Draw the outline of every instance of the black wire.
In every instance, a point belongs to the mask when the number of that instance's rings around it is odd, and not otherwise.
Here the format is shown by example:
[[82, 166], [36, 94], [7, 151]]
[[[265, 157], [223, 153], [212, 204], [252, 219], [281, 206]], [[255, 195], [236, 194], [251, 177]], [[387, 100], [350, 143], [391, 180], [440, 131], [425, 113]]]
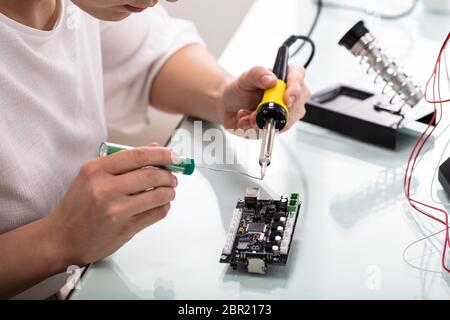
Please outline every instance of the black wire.
[[311, 47], [311, 51], [310, 55], [304, 65], [305, 70], [308, 67], [312, 60], [315, 54], [315, 45], [311, 38], [309, 36], [295, 35], [291, 35], [283, 44], [283, 46], [290, 47], [296, 42], [299, 40], [303, 40], [303, 43], [309, 43]]
[[[319, 18], [321, 14], [323, 5], [322, 0], [318, 0], [316, 1], [317, 7], [317, 9], [315, 17], [307, 34], [307, 37], [311, 38], [311, 36], [315, 29], [317, 25]], [[298, 54], [303, 48], [306, 43], [305, 40], [290, 56], [291, 58]]]
[[365, 14], [374, 16], [381, 19], [388, 20], [396, 20], [410, 15], [415, 9], [418, 3], [418, 0], [412, 0], [412, 4], [408, 9], [403, 12], [396, 14], [390, 15], [372, 11], [356, 6], [339, 4], [320, 0], [316, 0], [315, 3], [319, 6], [328, 8], [348, 10], [353, 11], [360, 12]]
[[[395, 20], [400, 19], [409, 15], [414, 11], [418, 3], [418, 0], [412, 0], [412, 4], [408, 9], [403, 12], [393, 15], [389, 15], [368, 10], [360, 7], [349, 5], [343, 5], [335, 3], [329, 2], [325, 2], [322, 0], [314, 0], [315, 4], [317, 5], [317, 9], [315, 17], [307, 34], [307, 37], [311, 38], [311, 36], [316, 28], [323, 9], [325, 7], [327, 8], [347, 10], [359, 12], [374, 16], [386, 20]], [[305, 40], [290, 56], [291, 58], [297, 55], [303, 48], [306, 43]]]

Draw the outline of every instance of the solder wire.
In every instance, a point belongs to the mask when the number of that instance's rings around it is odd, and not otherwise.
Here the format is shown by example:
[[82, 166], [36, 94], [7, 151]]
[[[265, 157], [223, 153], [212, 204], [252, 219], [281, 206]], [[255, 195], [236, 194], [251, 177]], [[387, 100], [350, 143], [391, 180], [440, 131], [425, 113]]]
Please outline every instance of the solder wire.
[[218, 172], [224, 172], [231, 173], [240, 174], [247, 177], [258, 180], [262, 180], [262, 177], [260, 176], [253, 175], [249, 173], [243, 171], [232, 169], [228, 169], [218, 168], [200, 165], [196, 165], [196, 168], [201, 169], [205, 169]]

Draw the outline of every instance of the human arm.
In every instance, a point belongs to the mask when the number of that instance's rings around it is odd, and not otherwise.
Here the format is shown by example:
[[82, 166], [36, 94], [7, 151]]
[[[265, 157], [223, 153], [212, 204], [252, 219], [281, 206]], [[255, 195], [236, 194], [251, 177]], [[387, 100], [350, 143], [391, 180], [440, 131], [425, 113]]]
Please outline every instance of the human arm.
[[[276, 82], [276, 76], [269, 70], [262, 67], [255, 67], [244, 73], [239, 78], [234, 78], [221, 68], [213, 57], [203, 46], [194, 44], [184, 47], [171, 56], [161, 68], [152, 85], [149, 99], [151, 104], [164, 111], [180, 113], [223, 124], [227, 128], [231, 129], [240, 128], [244, 129], [256, 128], [256, 114], [254, 110], [260, 102], [264, 91], [274, 86]], [[290, 117], [285, 129], [290, 127], [297, 121], [303, 117], [305, 113], [304, 104], [311, 94], [305, 83], [305, 70], [300, 67], [290, 66], [287, 82], [288, 87], [284, 98], [290, 112]]]
[[167, 165], [178, 162], [177, 155], [172, 153], [170, 149], [157, 147], [149, 147], [125, 151], [106, 157], [88, 161], [82, 167], [60, 203], [51, 214], [44, 218], [0, 235], [0, 298], [9, 298], [54, 274], [65, 271], [69, 265], [83, 266], [108, 256], [119, 248], [141, 230], [165, 217], [175, 196], [174, 188], [178, 185], [176, 177], [168, 171], [146, 166], [157, 165]]

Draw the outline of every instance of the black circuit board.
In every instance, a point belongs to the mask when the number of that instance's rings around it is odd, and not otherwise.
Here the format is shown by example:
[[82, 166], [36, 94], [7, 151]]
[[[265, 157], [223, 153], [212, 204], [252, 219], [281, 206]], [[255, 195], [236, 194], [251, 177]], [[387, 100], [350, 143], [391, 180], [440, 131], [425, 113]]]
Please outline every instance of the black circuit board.
[[248, 272], [265, 274], [269, 264], [278, 265], [286, 265], [298, 217], [301, 204], [298, 193], [292, 193], [289, 197], [283, 196], [278, 200], [259, 200], [259, 190], [255, 188], [249, 188], [244, 199], [239, 200], [234, 210], [230, 227], [225, 246], [222, 253], [220, 263], [228, 263], [235, 269], [241, 267], [247, 269]]

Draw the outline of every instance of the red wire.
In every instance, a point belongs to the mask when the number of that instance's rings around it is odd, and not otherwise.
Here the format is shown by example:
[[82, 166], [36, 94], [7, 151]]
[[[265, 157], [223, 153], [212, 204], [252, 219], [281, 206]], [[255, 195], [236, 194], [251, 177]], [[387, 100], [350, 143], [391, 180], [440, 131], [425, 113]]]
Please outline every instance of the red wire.
[[427, 102], [435, 104], [438, 103], [443, 103], [450, 102], [450, 97], [449, 99], [441, 100], [435, 101], [437, 100], [429, 100], [427, 97], [427, 89], [429, 85], [429, 83], [433, 77], [433, 75], [435, 75], [438, 68], [438, 63], [439, 65], [439, 70], [440, 68], [440, 62], [442, 54], [450, 38], [450, 32], [447, 36], [446, 40], [445, 40], [443, 45], [440, 50], [437, 62], [433, 71], [433, 73], [432, 75], [427, 82], [425, 92], [424, 97]]
[[[426, 216], [446, 226], [444, 246], [442, 256], [442, 266], [448, 273], [450, 270], [446, 265], [445, 260], [447, 246], [450, 246], [450, 240], [448, 224], [448, 213], [444, 210], [422, 202], [412, 198], [410, 194], [411, 181], [417, 160], [424, 146], [442, 120], [442, 103], [450, 102], [450, 99], [441, 99], [440, 88], [440, 77], [441, 61], [442, 55], [450, 39], [450, 33], [449, 33], [441, 48], [431, 76], [427, 81], [424, 96], [426, 101], [433, 104], [434, 110], [432, 118], [423, 132], [415, 143], [408, 160], [404, 178], [404, 189], [405, 195], [410, 205], [416, 210]], [[417, 204], [444, 214], [445, 218], [444, 221], [415, 205]], [[433, 100], [428, 99], [428, 90], [431, 80], [433, 80]], [[435, 123], [437, 112], [436, 103], [440, 106], [439, 118]], [[438, 100], [435, 99], [436, 88], [435, 88], [437, 77], [437, 82]], [[432, 130], [429, 133], [428, 131], [432, 126]]]

